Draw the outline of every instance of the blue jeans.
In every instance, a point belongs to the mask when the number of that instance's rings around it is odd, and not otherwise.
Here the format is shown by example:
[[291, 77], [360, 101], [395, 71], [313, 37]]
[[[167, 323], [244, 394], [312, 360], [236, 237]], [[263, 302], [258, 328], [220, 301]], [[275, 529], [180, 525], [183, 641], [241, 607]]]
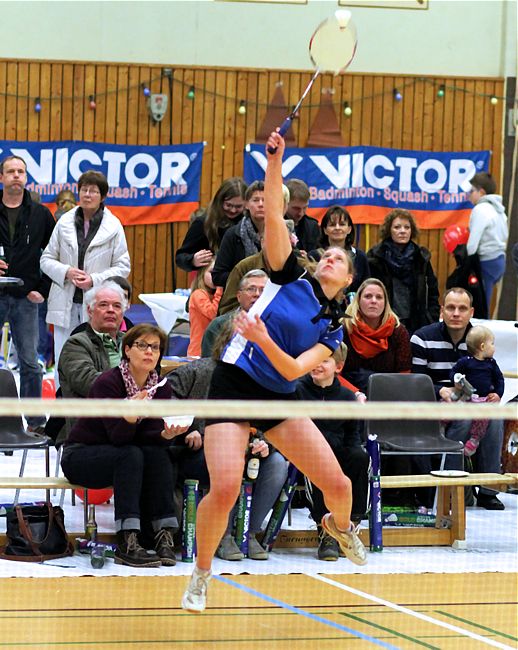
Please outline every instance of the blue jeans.
[[498, 257], [487, 261], [480, 261], [482, 280], [484, 288], [488, 310], [488, 314], [489, 314], [491, 299], [494, 286], [503, 276], [505, 271], [505, 265], [506, 257], [504, 253]]
[[[503, 441], [503, 420], [490, 420], [485, 434], [481, 439], [477, 450], [473, 457], [473, 461], [477, 471], [486, 473], [501, 473], [501, 457]], [[451, 421], [444, 434], [448, 439], [466, 442], [470, 436], [471, 420]], [[462, 456], [450, 454], [446, 456], [445, 469], [462, 469]], [[480, 488], [479, 490], [482, 494], [493, 495], [497, 493], [496, 491], [488, 488]]]
[[[42, 372], [38, 362], [37, 349], [39, 337], [38, 312], [38, 304], [33, 303], [24, 297], [16, 297], [4, 294], [0, 298], [0, 323], [9, 322], [12, 339], [17, 351], [20, 368], [20, 397], [25, 398], [40, 398], [42, 386]], [[42, 416], [27, 417], [28, 424], [34, 427], [46, 424], [46, 418]]]

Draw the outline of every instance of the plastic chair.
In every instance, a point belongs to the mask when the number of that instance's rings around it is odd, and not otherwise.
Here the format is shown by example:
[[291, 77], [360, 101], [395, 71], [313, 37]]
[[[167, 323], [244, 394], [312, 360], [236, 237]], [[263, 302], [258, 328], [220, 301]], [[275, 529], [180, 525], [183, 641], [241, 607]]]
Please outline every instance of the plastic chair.
[[[50, 476], [49, 450], [52, 443], [51, 439], [43, 435], [29, 433], [25, 430], [21, 415], [15, 415], [13, 416], [0, 416], [0, 452], [12, 453], [13, 451], [22, 450], [23, 452], [19, 473], [20, 478], [24, 475], [26, 460], [28, 451], [34, 449], [41, 449], [45, 450], [45, 463], [46, 477]], [[19, 398], [18, 391], [14, 377], [11, 371], [6, 369], [0, 368], [0, 398]], [[18, 503], [20, 489], [16, 489], [14, 504]], [[46, 490], [46, 494], [47, 500], [50, 501], [50, 490]]]
[[[376, 434], [382, 454], [393, 455], [441, 455], [441, 471], [444, 467], [447, 454], [463, 454], [464, 446], [462, 442], [447, 439], [442, 432], [439, 421], [417, 419], [403, 419], [399, 421], [387, 420], [368, 420], [366, 426], [366, 434]], [[431, 378], [424, 374], [378, 373], [370, 376], [368, 387], [368, 397], [369, 401], [406, 402], [436, 402], [434, 387]]]

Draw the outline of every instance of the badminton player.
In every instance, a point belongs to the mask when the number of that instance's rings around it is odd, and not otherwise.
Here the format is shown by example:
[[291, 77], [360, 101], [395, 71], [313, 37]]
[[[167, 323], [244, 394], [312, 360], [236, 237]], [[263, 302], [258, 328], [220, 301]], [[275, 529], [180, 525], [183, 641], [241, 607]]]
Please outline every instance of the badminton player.
[[[265, 221], [264, 236], [272, 273], [262, 294], [248, 313], [237, 316], [233, 338], [224, 349], [212, 376], [208, 399], [275, 400], [294, 399], [295, 381], [331, 355], [342, 340], [341, 314], [337, 300], [352, 281], [352, 261], [342, 248], [330, 247], [324, 253], [312, 277], [298, 265], [283, 218], [282, 161], [285, 146], [284, 139], [276, 132], [271, 134], [266, 147], [268, 161], [265, 178]], [[208, 421], [205, 430], [205, 454], [210, 477], [210, 490], [198, 506], [196, 531], [197, 549], [196, 566], [182, 600], [182, 608], [195, 612], [204, 611], [212, 560], [228, 522], [229, 512], [237, 499], [243, 475], [245, 451], [252, 422], [246, 418], [231, 421], [223, 416]], [[366, 564], [365, 550], [350, 520], [352, 494], [350, 481], [343, 473], [331, 449], [311, 419], [303, 417], [286, 420], [261, 420], [256, 423], [271, 443], [322, 491], [328, 511], [322, 521], [323, 530], [337, 540], [344, 555], [355, 564]]]

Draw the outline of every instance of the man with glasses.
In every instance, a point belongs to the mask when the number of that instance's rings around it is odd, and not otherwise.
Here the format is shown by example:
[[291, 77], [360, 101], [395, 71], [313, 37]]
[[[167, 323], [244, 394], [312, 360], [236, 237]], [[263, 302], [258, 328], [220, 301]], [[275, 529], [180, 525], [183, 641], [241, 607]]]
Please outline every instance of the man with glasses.
[[[41, 252], [47, 245], [54, 227], [54, 220], [49, 210], [44, 206], [33, 201], [29, 192], [25, 188], [27, 181], [27, 170], [25, 161], [20, 157], [12, 155], [3, 159], [0, 163], [0, 182], [3, 186], [0, 196], [0, 244], [3, 248], [4, 254], [0, 260], [0, 276], [10, 276], [23, 280], [23, 286], [0, 286], [0, 324], [9, 321], [12, 338], [18, 354], [20, 373], [20, 394], [22, 398], [41, 397], [42, 372], [38, 362], [37, 348], [39, 339], [38, 304], [43, 302], [48, 294], [50, 283], [49, 278], [40, 272], [40, 262]], [[28, 430], [41, 433], [46, 419], [40, 416], [27, 416]]]
[[[120, 327], [127, 304], [124, 292], [116, 282], [108, 281], [85, 292], [85, 300], [89, 320], [85, 330], [73, 335], [64, 343], [59, 362], [58, 369], [63, 398], [86, 398], [95, 379], [104, 371], [118, 366], [121, 359], [121, 343], [123, 334]], [[64, 439], [74, 421], [67, 419], [66, 431], [59, 434], [57, 440], [58, 446]]]
[[267, 273], [261, 269], [254, 269], [245, 274], [240, 281], [238, 290], [236, 294], [238, 305], [237, 309], [225, 313], [217, 317], [210, 323], [205, 331], [202, 341], [201, 357], [212, 357], [212, 350], [217, 337], [227, 324], [230, 326], [231, 321], [239, 309], [248, 312], [262, 294], [268, 278]]

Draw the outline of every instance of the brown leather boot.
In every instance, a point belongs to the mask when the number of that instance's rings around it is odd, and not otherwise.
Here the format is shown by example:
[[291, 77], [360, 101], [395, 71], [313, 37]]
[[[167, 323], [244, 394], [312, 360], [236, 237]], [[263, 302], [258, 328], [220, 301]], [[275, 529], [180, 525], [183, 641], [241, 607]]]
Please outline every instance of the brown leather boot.
[[135, 530], [122, 530], [117, 533], [117, 549], [114, 554], [115, 558], [115, 563], [139, 568], [140, 567], [149, 568], [160, 567], [162, 563], [155, 551], [145, 549], [139, 544], [138, 537], [139, 531]]

